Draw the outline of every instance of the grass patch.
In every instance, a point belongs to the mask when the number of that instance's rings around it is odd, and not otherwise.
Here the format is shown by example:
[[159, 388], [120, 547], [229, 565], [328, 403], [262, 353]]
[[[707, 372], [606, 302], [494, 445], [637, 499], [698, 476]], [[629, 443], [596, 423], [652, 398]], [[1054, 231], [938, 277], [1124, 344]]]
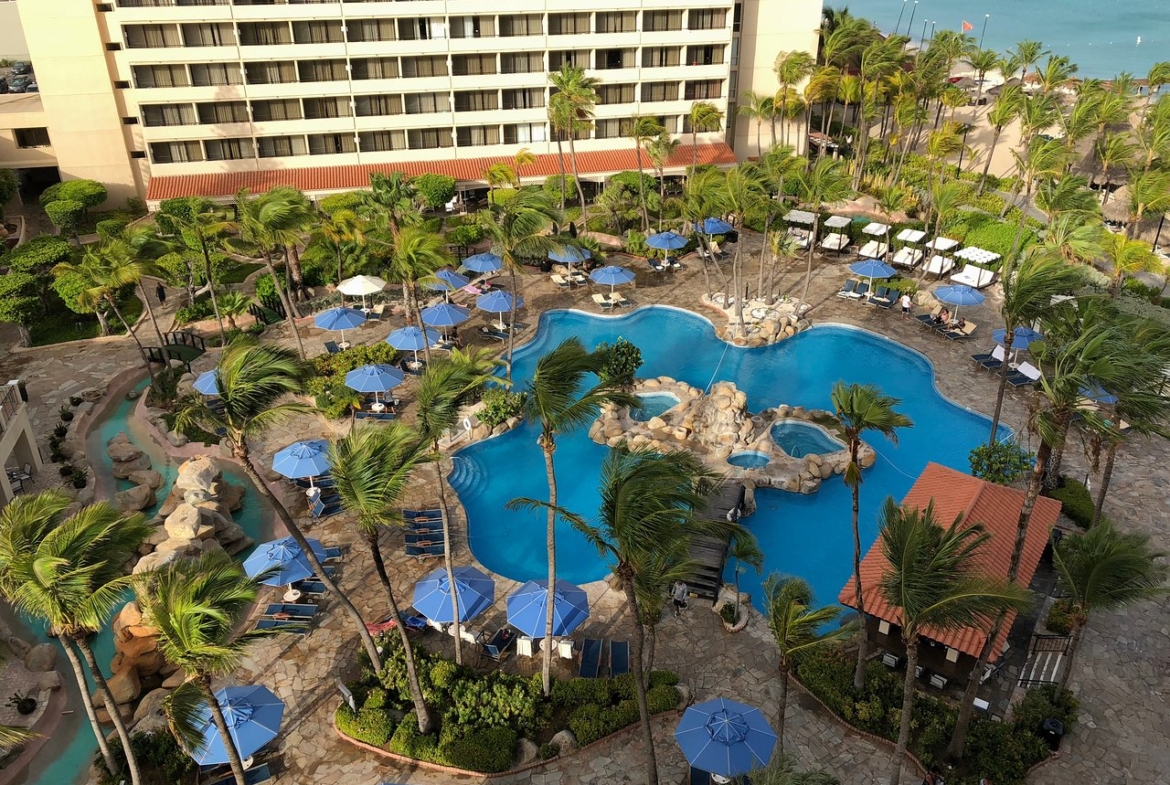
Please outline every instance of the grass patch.
[[252, 263], [238, 262], [233, 260], [218, 272], [216, 283], [222, 285], [242, 284], [251, 274], [264, 267], [264, 263]]
[[[30, 331], [33, 346], [43, 346], [101, 336], [100, 324], [93, 314], [78, 314], [68, 309], [54, 291], [48, 290], [47, 296], [49, 300], [44, 316], [31, 326]], [[129, 324], [133, 325], [143, 312], [143, 304], [137, 296], [131, 295], [119, 303], [119, 309]], [[112, 335], [121, 335], [126, 332], [118, 318], [111, 313], [109, 320]]]

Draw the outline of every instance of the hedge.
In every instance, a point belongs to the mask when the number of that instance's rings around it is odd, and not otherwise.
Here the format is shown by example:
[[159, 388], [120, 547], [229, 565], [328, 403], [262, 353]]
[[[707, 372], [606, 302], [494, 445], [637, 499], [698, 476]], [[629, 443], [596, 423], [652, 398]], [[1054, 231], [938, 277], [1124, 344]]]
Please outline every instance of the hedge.
[[[380, 709], [363, 707], [356, 713], [347, 705], [343, 705], [337, 710], [336, 721], [338, 729], [352, 738], [376, 747], [383, 747], [395, 732], [395, 724], [388, 714]], [[407, 716], [404, 723], [409, 724], [413, 717]]]
[[1047, 496], [1061, 502], [1063, 513], [1078, 526], [1087, 530], [1092, 524], [1096, 505], [1091, 493], [1085, 485], [1079, 481], [1068, 477], [1064, 477], [1062, 486], [1046, 491]]
[[495, 727], [479, 730], [472, 730], [461, 736], [457, 736], [441, 741], [438, 750], [438, 755], [450, 765], [458, 768], [489, 773], [501, 772], [510, 768], [518, 738], [517, 733], [509, 727]]

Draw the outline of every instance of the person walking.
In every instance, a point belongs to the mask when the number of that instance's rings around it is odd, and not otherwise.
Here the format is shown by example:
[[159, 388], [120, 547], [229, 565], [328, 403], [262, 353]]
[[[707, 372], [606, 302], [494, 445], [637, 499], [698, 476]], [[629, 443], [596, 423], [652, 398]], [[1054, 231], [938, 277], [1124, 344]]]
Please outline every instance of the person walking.
[[903, 320], [909, 318], [910, 311], [912, 306], [912, 298], [908, 292], [903, 292], [900, 302], [902, 315]]
[[671, 593], [675, 616], [680, 617], [681, 611], [687, 607], [687, 599], [689, 590], [685, 582], [680, 580], [675, 582]]
[[155, 293], [157, 300], [160, 305], [165, 304], [166, 296], [166, 290], [162, 283], [156, 285]]

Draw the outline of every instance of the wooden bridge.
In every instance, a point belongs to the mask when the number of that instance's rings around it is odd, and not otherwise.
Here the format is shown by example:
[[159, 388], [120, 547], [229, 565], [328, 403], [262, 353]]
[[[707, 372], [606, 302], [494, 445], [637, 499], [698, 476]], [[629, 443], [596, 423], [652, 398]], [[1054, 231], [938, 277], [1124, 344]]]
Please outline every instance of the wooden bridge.
[[[700, 597], [715, 601], [721, 586], [729, 545], [729, 539], [705, 536], [693, 538], [690, 548], [690, 558], [696, 564], [694, 573], [685, 579], [691, 592]], [[725, 521], [732, 509], [742, 509], [745, 490], [741, 484], [733, 482], [724, 482], [719, 490], [710, 497], [707, 509], [701, 514], [705, 519]]]
[[145, 348], [149, 361], [153, 363], [165, 364], [166, 357], [183, 362], [190, 371], [190, 363], [195, 359], [205, 353], [206, 347], [203, 337], [194, 333], [186, 331], [176, 331], [165, 334], [166, 349], [165, 354], [163, 347], [154, 346]]

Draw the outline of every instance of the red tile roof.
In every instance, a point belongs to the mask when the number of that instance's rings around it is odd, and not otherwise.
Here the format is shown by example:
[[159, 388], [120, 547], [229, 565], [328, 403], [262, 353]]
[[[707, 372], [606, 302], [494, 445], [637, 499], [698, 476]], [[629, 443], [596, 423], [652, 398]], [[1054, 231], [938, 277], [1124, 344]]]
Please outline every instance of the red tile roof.
[[[1016, 538], [1018, 519], [1025, 495], [1023, 491], [991, 483], [934, 463], [929, 463], [902, 502], [905, 509], [924, 509], [933, 499], [936, 521], [947, 526], [961, 513], [967, 524], [982, 523], [991, 536], [977, 557], [978, 568], [988, 574], [1006, 579]], [[1061, 506], [1056, 500], [1040, 496], [1036, 501], [1028, 530], [1016, 583], [1025, 586], [1029, 584], [1049, 538], [1049, 534], [1058, 517]], [[864, 605], [867, 614], [895, 625], [901, 626], [900, 609], [891, 606], [882, 598], [878, 585], [888, 568], [878, 540], [866, 555], [861, 564]], [[954, 631], [926, 631], [923, 636], [977, 658], [992, 625], [989, 619], [986, 624]], [[1000, 655], [1015, 616], [1014, 612], [1009, 614], [995, 642], [991, 661]], [[851, 607], [856, 603], [852, 576], [838, 597], [841, 603]]]
[[[195, 195], [213, 198], [233, 196], [243, 187], [255, 192], [262, 192], [277, 186], [292, 186], [304, 191], [316, 193], [343, 191], [368, 187], [370, 173], [400, 171], [412, 177], [426, 173], [447, 174], [462, 183], [486, 184], [482, 172], [493, 164], [514, 162], [511, 156], [400, 162], [395, 163], [226, 172], [192, 175], [158, 176], [151, 178], [146, 198], [151, 201]], [[611, 174], [638, 168], [635, 153], [632, 146], [613, 150], [578, 152], [578, 171], [583, 175]], [[738, 161], [727, 143], [698, 144], [698, 165], [733, 165]], [[541, 154], [534, 163], [523, 167], [522, 176], [526, 181], [560, 173], [559, 155]], [[667, 162], [665, 169], [682, 169], [692, 164], [692, 145], [681, 143]], [[565, 166], [568, 171], [570, 164], [566, 154]], [[649, 166], [644, 156], [642, 165]]]

